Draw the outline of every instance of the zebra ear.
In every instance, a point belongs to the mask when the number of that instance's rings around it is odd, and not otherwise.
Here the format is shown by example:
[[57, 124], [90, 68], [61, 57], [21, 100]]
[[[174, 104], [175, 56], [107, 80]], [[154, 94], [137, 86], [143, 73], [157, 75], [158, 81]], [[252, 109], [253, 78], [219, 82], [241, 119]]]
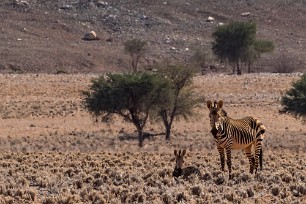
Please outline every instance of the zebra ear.
[[208, 99], [207, 104], [208, 109], [211, 109], [212, 107], [212, 102], [209, 100]]
[[186, 153], [186, 149], [184, 149], [181, 156], [184, 156]]
[[223, 104], [223, 102], [224, 101], [220, 100], [217, 105], [218, 109], [222, 108]]
[[174, 155], [177, 156], [177, 150], [174, 150]]

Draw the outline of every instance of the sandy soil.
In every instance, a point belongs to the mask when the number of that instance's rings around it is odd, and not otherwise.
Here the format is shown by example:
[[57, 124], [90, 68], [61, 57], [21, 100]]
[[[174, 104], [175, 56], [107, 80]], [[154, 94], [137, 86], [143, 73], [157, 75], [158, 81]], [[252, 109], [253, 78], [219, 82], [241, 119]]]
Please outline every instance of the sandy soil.
[[[205, 103], [196, 109], [197, 115], [188, 121], [177, 121], [174, 125], [171, 142], [165, 142], [164, 136], [157, 136], [146, 139], [143, 148], [139, 148], [134, 126], [123, 122], [119, 117], [113, 124], [96, 123], [83, 108], [81, 91], [87, 89], [94, 75], [58, 75], [35, 74], [31, 75], [0, 75], [0, 95], [2, 99], [0, 103], [0, 139], [1, 162], [0, 169], [0, 202], [27, 203], [83, 203], [129, 203], [133, 202], [162, 203], [174, 203], [180, 201], [188, 203], [214, 203], [218, 202], [253, 203], [257, 201], [261, 203], [274, 202], [279, 203], [306, 202], [305, 158], [306, 154], [305, 125], [299, 120], [289, 115], [278, 113], [281, 108], [280, 97], [291, 87], [291, 83], [299, 78], [300, 74], [255, 74], [238, 76], [222, 75], [213, 75], [199, 76], [194, 79], [194, 85], [198, 93], [210, 100], [223, 100], [225, 109], [231, 117], [236, 118], [251, 115], [261, 120], [267, 128], [264, 144], [264, 170], [255, 177], [249, 174], [247, 160], [241, 151], [234, 151], [233, 156], [233, 164], [234, 180], [227, 180], [228, 173], [220, 171], [217, 151], [209, 129], [208, 111]], [[171, 175], [174, 164], [173, 152], [174, 148], [186, 148], [188, 152], [186, 165], [193, 165], [201, 169], [202, 175], [196, 175], [186, 179], [181, 178], [174, 180]], [[162, 126], [157, 124], [148, 124], [145, 131], [153, 133], [163, 132]]]

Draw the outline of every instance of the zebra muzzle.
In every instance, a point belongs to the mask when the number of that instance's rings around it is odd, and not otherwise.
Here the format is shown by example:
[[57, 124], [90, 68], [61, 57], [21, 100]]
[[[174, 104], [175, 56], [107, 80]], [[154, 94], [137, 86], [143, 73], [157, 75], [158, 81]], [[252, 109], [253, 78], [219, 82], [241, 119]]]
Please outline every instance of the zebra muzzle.
[[214, 135], [212, 136], [216, 136], [218, 132], [219, 131], [215, 128], [214, 127], [211, 131], [211, 133]]

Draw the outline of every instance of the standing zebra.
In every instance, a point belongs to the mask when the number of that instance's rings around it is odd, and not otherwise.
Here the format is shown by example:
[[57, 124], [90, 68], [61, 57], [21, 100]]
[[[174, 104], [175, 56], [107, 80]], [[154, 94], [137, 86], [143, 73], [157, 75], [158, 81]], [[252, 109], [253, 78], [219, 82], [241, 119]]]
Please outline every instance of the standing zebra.
[[[222, 99], [219, 102], [215, 101], [214, 104], [210, 101], [207, 101], [207, 106], [210, 111], [209, 115], [210, 119], [210, 123], [212, 128], [211, 132], [214, 137], [220, 157], [221, 163], [221, 170], [224, 171], [225, 160], [224, 149], [226, 150], [227, 158], [227, 162], [229, 173], [229, 179], [231, 179], [231, 153], [232, 149], [244, 149], [247, 157], [248, 157], [250, 165], [250, 173], [253, 174], [254, 168], [256, 174], [259, 163], [262, 171], [262, 141], [264, 137], [265, 129], [264, 125], [258, 120], [252, 117], [247, 117], [240, 119], [233, 119], [228, 116], [227, 115], [226, 111], [222, 109], [223, 103]], [[255, 152], [255, 156], [252, 152], [252, 146], [254, 146]]]

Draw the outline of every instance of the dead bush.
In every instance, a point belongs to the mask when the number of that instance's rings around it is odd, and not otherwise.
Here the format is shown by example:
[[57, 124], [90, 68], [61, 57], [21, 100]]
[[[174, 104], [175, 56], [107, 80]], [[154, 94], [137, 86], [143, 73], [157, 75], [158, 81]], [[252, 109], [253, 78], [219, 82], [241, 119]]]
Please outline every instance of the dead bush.
[[290, 56], [283, 54], [277, 58], [274, 67], [274, 72], [277, 73], [292, 73], [298, 71], [298, 64], [297, 60]]

